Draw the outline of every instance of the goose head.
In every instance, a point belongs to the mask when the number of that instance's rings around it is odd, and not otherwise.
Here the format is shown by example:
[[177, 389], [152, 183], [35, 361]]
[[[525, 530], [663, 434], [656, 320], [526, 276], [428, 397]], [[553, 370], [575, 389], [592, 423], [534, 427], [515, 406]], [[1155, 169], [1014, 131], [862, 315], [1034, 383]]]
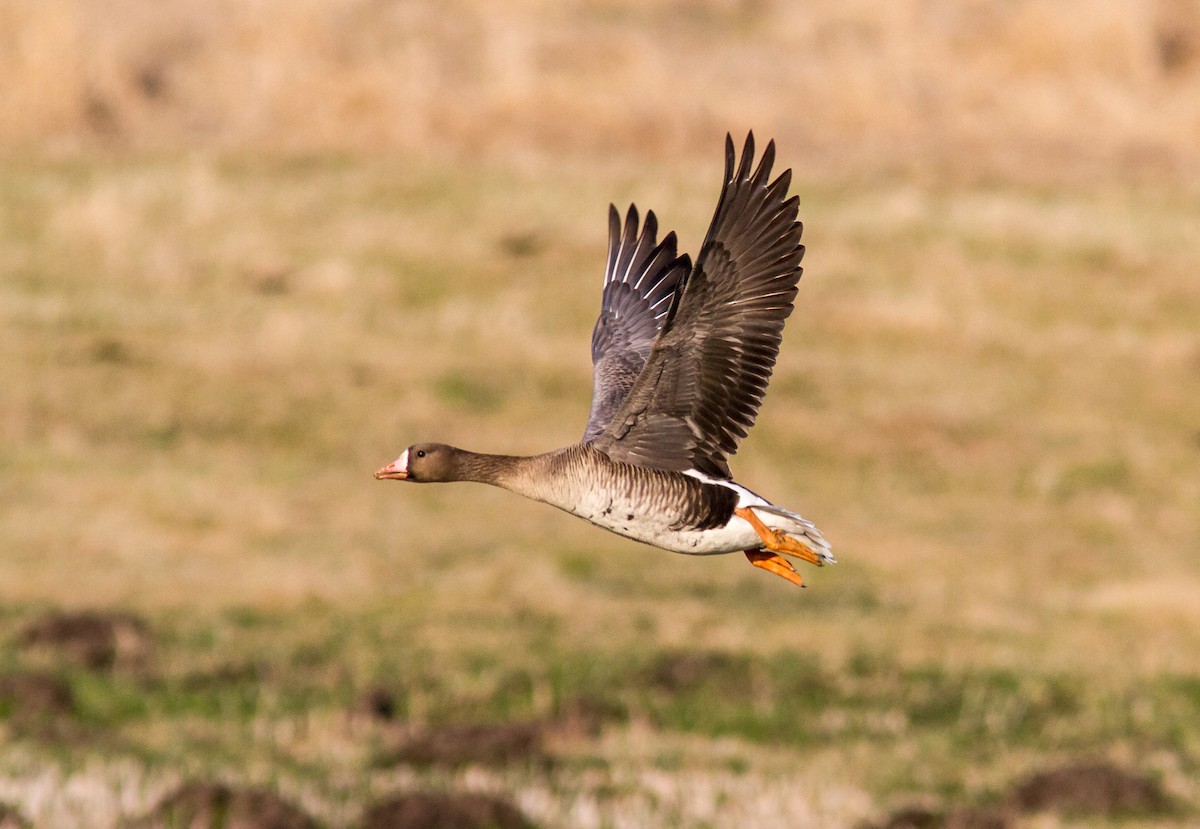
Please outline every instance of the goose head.
[[427, 443], [410, 446], [392, 463], [376, 471], [373, 476], [377, 479], [404, 480], [415, 482], [443, 482], [461, 480], [456, 473], [457, 450], [449, 445]]

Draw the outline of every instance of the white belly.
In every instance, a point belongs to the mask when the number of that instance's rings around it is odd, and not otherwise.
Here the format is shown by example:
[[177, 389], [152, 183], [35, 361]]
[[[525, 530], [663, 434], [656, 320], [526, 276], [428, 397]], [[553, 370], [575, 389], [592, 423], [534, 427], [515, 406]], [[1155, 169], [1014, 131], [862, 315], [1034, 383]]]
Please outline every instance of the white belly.
[[600, 527], [629, 538], [674, 552], [697, 555], [719, 554], [755, 548], [762, 544], [749, 522], [735, 516], [723, 527], [700, 530], [672, 528], [676, 518], [647, 508], [644, 503], [639, 504], [603, 493], [591, 493], [569, 511]]

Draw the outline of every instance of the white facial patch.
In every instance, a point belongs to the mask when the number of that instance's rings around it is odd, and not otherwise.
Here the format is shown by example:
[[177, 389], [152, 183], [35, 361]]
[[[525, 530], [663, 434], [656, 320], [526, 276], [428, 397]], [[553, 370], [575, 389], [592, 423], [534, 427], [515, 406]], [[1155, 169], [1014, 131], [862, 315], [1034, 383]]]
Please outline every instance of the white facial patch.
[[407, 475], [408, 470], [409, 456], [409, 451], [406, 449], [397, 459], [397, 460], [393, 462], [392, 467], [398, 470], [404, 471]]

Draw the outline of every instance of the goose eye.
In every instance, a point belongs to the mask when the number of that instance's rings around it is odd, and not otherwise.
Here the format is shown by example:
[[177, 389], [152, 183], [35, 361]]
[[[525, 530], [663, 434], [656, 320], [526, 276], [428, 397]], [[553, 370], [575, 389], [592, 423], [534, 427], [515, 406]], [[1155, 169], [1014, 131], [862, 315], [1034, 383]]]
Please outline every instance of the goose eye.
[[416, 454], [418, 458], [424, 458], [426, 455], [426, 451], [424, 450], [418, 450]]

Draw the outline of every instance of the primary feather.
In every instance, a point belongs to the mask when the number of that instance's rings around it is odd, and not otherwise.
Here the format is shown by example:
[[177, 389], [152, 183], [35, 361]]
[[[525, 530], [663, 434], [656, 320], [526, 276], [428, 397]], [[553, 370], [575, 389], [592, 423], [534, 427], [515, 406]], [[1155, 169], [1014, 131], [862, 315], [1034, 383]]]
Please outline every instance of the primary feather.
[[641, 371], [593, 444], [616, 460], [643, 466], [678, 471], [693, 469], [721, 478], [731, 477], [727, 461], [755, 420], [777, 357], [784, 323], [793, 309], [803, 252], [797, 197], [788, 197], [790, 170], [771, 180], [775, 143], [769, 143], [755, 169], [753, 134], [747, 138], [738, 167], [731, 138], [727, 137], [725, 178], [718, 206], [694, 268], [676, 288], [667, 319]]
[[676, 257], [676, 235], [671, 231], [656, 245], [657, 221], [653, 211], [648, 212], [640, 236], [638, 210], [631, 204], [625, 220], [623, 233], [616, 207], [609, 205], [609, 248], [600, 313], [593, 332], [591, 349], [594, 367], [593, 401], [583, 441], [592, 440], [601, 434], [619, 409], [644, 366], [654, 343], [668, 315], [677, 286], [691, 268], [690, 257]]

